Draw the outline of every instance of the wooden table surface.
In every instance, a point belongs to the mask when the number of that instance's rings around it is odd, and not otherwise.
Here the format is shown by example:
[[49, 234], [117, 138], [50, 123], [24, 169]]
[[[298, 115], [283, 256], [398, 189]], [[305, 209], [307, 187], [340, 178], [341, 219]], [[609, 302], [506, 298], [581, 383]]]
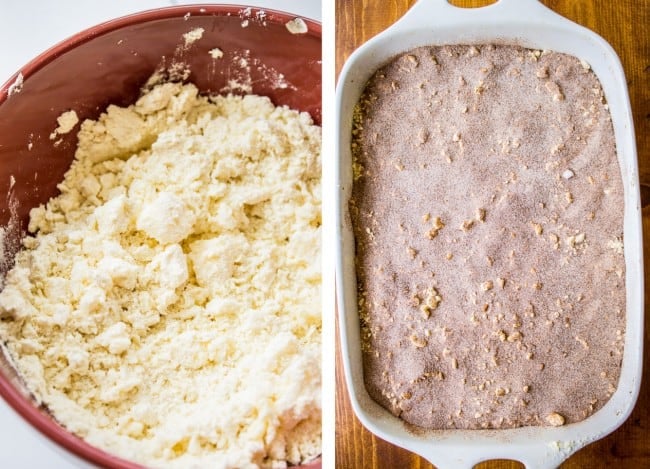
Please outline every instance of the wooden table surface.
[[[545, 5], [564, 16], [595, 31], [607, 40], [617, 52], [623, 64], [627, 78], [636, 131], [643, 206], [650, 204], [650, 0], [541, 0]], [[336, 356], [336, 469], [421, 469], [434, 467], [425, 460], [376, 437], [362, 427], [351, 409], [342, 371], [339, 343], [337, 335]], [[632, 415], [619, 429], [607, 437], [580, 450], [560, 467], [568, 469], [614, 467], [618, 469], [650, 468], [650, 389], [648, 365], [644, 370], [640, 396]], [[337, 77], [343, 64], [352, 51], [396, 21], [414, 4], [414, 0], [336, 0], [336, 61]], [[650, 268], [650, 205], [643, 212], [643, 222], [646, 272], [645, 277], [646, 298], [650, 287], [648, 272]], [[509, 461], [489, 461], [476, 466], [482, 469], [505, 469], [524, 467], [519, 463]], [[452, 0], [457, 6], [479, 6], [492, 3], [488, 0]], [[645, 344], [650, 336], [650, 302], [646, 299]], [[650, 364], [650, 346], [646, 346], [645, 363]]]

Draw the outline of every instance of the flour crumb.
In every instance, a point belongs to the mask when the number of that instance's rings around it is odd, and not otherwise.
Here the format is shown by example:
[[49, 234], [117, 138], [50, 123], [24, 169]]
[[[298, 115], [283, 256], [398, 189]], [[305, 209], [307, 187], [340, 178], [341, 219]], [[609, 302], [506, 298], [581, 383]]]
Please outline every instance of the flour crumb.
[[567, 180], [568, 180], [574, 177], [575, 175], [575, 174], [571, 169], [567, 169], [562, 173], [562, 177]]
[[295, 18], [292, 20], [288, 21], [285, 25], [288, 31], [292, 34], [304, 34], [308, 32], [308, 26], [302, 18]]
[[609, 248], [614, 250], [615, 252], [619, 254], [623, 254], [624, 252], [624, 244], [622, 238], [623, 237], [617, 237], [607, 243]]
[[216, 47], [209, 51], [210, 56], [214, 59], [219, 59], [223, 57], [224, 55], [223, 51], [220, 48]]
[[9, 86], [8, 91], [8, 96], [13, 96], [13, 95], [21, 92], [24, 82], [24, 78], [22, 72], [19, 72], [16, 78], [13, 83]]
[[49, 136], [50, 140], [54, 140], [60, 135], [69, 133], [79, 122], [79, 119], [76, 112], [72, 109], [61, 114], [57, 119], [58, 126]]
[[192, 211], [179, 196], [169, 192], [160, 192], [152, 201], [147, 203], [142, 206], [140, 214], [136, 222], [136, 227], [162, 244], [168, 244], [181, 242], [192, 233], [196, 217]]
[[198, 27], [184, 34], [183, 33], [184, 44], [186, 47], [201, 39], [205, 31], [202, 27]]
[[565, 424], [565, 417], [560, 414], [556, 412], [553, 412], [546, 416], [546, 421], [552, 426], [561, 426]]

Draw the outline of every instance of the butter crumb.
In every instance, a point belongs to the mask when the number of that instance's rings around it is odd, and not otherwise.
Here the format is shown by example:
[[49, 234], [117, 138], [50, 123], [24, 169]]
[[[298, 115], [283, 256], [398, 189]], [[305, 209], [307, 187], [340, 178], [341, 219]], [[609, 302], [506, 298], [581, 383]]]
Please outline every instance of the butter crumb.
[[562, 173], [562, 177], [567, 180], [568, 180], [574, 177], [575, 175], [575, 174], [571, 169], [567, 169]]
[[426, 339], [421, 338], [416, 335], [410, 335], [409, 339], [413, 345], [417, 348], [422, 348], [426, 347], [428, 343]]
[[79, 121], [76, 111], [72, 110], [64, 112], [57, 118], [58, 127], [49, 135], [50, 140], [54, 140], [60, 135], [69, 133], [77, 124]]
[[7, 92], [7, 96], [10, 97], [21, 92], [24, 84], [24, 77], [22, 73], [23, 72], [19, 72], [14, 81], [9, 87]]
[[474, 225], [474, 220], [464, 220], [461, 226], [461, 229], [466, 232], [470, 230]]
[[621, 254], [625, 253], [624, 252], [624, 246], [622, 238], [618, 237], [614, 239], [609, 241], [608, 242], [607, 246], [611, 249], [613, 249], [616, 253]]
[[220, 48], [216, 47], [209, 51], [209, 55], [214, 59], [219, 59], [223, 57], [224, 55], [223, 51]]
[[428, 319], [430, 316], [432, 311], [436, 309], [442, 300], [442, 298], [436, 289], [432, 287], [426, 291], [424, 303], [420, 308], [422, 315], [423, 319]]
[[565, 97], [559, 85], [555, 82], [551, 81], [547, 81], [545, 85], [545, 87], [547, 90], [552, 96], [553, 101], [562, 101], [566, 98]]
[[203, 28], [198, 27], [184, 34], [183, 33], [184, 44], [186, 47], [201, 39], [205, 31]]
[[553, 412], [546, 416], [546, 420], [550, 425], [555, 426], [561, 426], [565, 424], [565, 418], [560, 414], [556, 412]]
[[285, 24], [287, 30], [292, 34], [304, 34], [308, 32], [308, 27], [305, 21], [301, 18], [295, 18], [289, 21]]
[[438, 234], [438, 233], [445, 225], [443, 222], [440, 217], [434, 217], [433, 220], [433, 225], [431, 229], [427, 231], [426, 236], [429, 239], [434, 239]]

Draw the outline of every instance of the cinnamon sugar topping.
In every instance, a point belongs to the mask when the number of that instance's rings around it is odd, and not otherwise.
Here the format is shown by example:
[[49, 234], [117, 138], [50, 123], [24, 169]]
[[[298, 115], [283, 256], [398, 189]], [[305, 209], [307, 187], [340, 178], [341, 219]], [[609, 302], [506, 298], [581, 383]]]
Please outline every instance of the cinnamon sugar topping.
[[426, 428], [505, 428], [535, 425], [559, 426], [583, 420], [606, 404], [618, 381], [625, 334], [625, 272], [623, 234], [623, 191], [610, 116], [600, 85], [591, 69], [572, 56], [511, 46], [433, 46], [414, 49], [381, 68], [371, 77], [355, 110], [353, 134], [354, 180], [350, 210], [356, 241], [356, 258], [365, 384], [372, 398], [405, 421]]

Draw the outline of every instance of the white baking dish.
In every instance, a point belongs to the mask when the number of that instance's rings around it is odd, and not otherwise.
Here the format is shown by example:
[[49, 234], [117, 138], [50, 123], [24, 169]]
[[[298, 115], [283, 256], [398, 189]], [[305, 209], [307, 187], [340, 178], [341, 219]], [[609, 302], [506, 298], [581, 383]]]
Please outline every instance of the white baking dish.
[[[346, 380], [354, 410], [363, 425], [383, 439], [423, 456], [439, 468], [469, 468], [481, 461], [497, 458], [517, 459], [530, 468], [554, 468], [577, 450], [615, 430], [631, 413], [639, 392], [642, 368], [643, 312], [643, 284], [641, 215], [637, 161], [632, 117], [624, 73], [617, 55], [606, 41], [591, 31], [556, 14], [535, 0], [502, 0], [484, 8], [466, 9], [454, 7], [445, 0], [420, 0], [402, 19], [355, 51], [344, 66], [337, 88], [337, 221], [337, 289], [342, 351]], [[600, 80], [610, 108], [624, 186], [625, 202], [624, 225], [627, 306], [625, 347], [618, 389], [604, 407], [584, 421], [560, 427], [529, 427], [499, 430], [446, 430], [419, 432], [409, 431], [405, 424], [371, 399], [364, 387], [356, 293], [354, 240], [347, 208], [352, 186], [350, 142], [353, 109], [368, 79], [382, 65], [396, 55], [419, 46], [451, 44], [483, 44], [488, 43], [513, 44], [535, 49], [552, 50], [570, 54], [588, 62]]]

